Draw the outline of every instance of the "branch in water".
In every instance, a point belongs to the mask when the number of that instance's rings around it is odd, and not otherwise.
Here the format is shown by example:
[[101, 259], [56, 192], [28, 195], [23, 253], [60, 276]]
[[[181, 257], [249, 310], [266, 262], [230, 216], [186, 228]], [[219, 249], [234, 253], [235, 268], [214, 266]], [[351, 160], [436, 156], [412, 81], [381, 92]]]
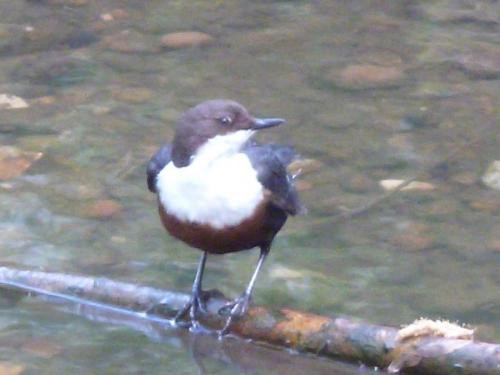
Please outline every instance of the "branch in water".
[[[431, 331], [421, 334], [427, 330], [420, 324], [413, 335], [408, 333], [412, 329], [399, 330], [395, 328], [370, 324], [349, 317], [328, 317], [287, 309], [283, 309], [275, 312], [261, 307], [252, 307], [245, 317], [232, 325], [230, 331], [236, 335], [265, 343], [320, 355], [383, 368], [388, 368], [393, 372], [403, 370], [407, 373], [446, 375], [459, 373], [463, 374], [488, 375], [498, 374], [500, 366], [500, 345], [479, 342], [468, 339], [450, 338], [433, 326]], [[155, 316], [146, 317], [143, 313], [162, 301], [166, 315], [170, 318], [189, 301], [189, 295], [114, 281], [103, 278], [94, 278], [53, 273], [19, 270], [0, 266], [0, 286], [7, 289], [88, 304], [87, 300], [101, 302], [103, 309], [113, 310], [130, 311], [131, 318], [155, 320]], [[206, 326], [218, 330], [224, 325], [225, 317], [218, 314], [219, 309], [228, 301], [220, 297], [211, 297], [207, 302], [208, 313], [200, 317], [200, 321]], [[401, 331], [405, 336], [401, 340]]]

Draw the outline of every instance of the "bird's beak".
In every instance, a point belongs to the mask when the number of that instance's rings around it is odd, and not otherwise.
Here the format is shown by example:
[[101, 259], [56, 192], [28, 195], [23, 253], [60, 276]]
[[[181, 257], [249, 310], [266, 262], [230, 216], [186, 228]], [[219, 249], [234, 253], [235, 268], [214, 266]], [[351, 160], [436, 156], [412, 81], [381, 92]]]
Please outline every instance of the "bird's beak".
[[250, 128], [253, 130], [258, 130], [272, 127], [277, 126], [285, 122], [285, 120], [280, 118], [254, 118]]

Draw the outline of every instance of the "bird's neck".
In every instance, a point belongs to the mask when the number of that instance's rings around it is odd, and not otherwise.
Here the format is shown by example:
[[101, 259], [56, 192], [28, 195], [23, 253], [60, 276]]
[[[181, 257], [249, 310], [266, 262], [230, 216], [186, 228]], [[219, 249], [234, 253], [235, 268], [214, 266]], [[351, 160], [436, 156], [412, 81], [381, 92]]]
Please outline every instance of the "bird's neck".
[[216, 136], [206, 141], [197, 151], [193, 156], [192, 163], [210, 163], [221, 158], [231, 156], [240, 152], [253, 134], [255, 132], [251, 130], [241, 130], [239, 131]]

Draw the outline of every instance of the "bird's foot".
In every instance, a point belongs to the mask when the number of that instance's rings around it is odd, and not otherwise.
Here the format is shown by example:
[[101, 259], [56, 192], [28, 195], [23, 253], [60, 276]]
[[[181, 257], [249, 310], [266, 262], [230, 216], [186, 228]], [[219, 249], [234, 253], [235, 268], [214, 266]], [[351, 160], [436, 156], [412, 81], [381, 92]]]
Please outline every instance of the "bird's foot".
[[221, 307], [218, 312], [219, 315], [228, 315], [236, 318], [240, 317], [244, 315], [248, 309], [250, 302], [250, 294], [244, 293], [237, 298]]
[[219, 332], [218, 330], [218, 336], [221, 337], [226, 334], [233, 320], [240, 318], [244, 316], [248, 310], [251, 300], [251, 296], [245, 292], [240, 296], [233, 301], [227, 304], [222, 307], [218, 310], [219, 315], [224, 315], [228, 317], [224, 326]]
[[[215, 289], [205, 291], [201, 290], [198, 292], [192, 295], [191, 299], [182, 309], [178, 311], [173, 320], [176, 326], [190, 327], [191, 331], [202, 332], [208, 331], [199, 323], [198, 319], [199, 313], [203, 314], [207, 314], [207, 302], [210, 298], [217, 297], [221, 298], [222, 294], [219, 290]], [[188, 318], [186, 321], [186, 315]]]

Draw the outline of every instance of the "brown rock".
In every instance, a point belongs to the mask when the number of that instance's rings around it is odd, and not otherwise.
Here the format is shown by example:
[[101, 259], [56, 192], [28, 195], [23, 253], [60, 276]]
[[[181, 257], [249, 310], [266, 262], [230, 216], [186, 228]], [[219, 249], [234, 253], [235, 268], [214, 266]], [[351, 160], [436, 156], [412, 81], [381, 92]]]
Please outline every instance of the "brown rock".
[[400, 86], [405, 78], [405, 74], [401, 67], [382, 66], [366, 64], [360, 64], [358, 65], [350, 65], [340, 71], [341, 72], [334, 71], [328, 72], [325, 78], [329, 81], [340, 87], [351, 89], [389, 88]]
[[399, 248], [410, 251], [417, 251], [426, 249], [432, 247], [434, 240], [430, 235], [426, 234], [429, 230], [428, 226], [423, 223], [419, 222], [410, 222], [404, 225], [406, 226], [400, 232], [395, 234], [389, 239], [389, 243]]
[[24, 151], [12, 146], [0, 146], [0, 180], [9, 180], [17, 177], [21, 175], [30, 168], [32, 164], [43, 156], [43, 154], [39, 152], [34, 152]]
[[95, 218], [100, 219], [108, 218], [116, 215], [120, 213], [123, 209], [121, 204], [113, 200], [108, 199], [106, 200], [100, 200], [93, 203], [85, 208], [83, 212], [84, 216], [91, 218]]
[[187, 31], [185, 32], [180, 32], [170, 33], [165, 35], [161, 37], [161, 45], [165, 48], [183, 48], [204, 45], [208, 45], [213, 43], [215, 39], [208, 34], [200, 32], [192, 31]]

